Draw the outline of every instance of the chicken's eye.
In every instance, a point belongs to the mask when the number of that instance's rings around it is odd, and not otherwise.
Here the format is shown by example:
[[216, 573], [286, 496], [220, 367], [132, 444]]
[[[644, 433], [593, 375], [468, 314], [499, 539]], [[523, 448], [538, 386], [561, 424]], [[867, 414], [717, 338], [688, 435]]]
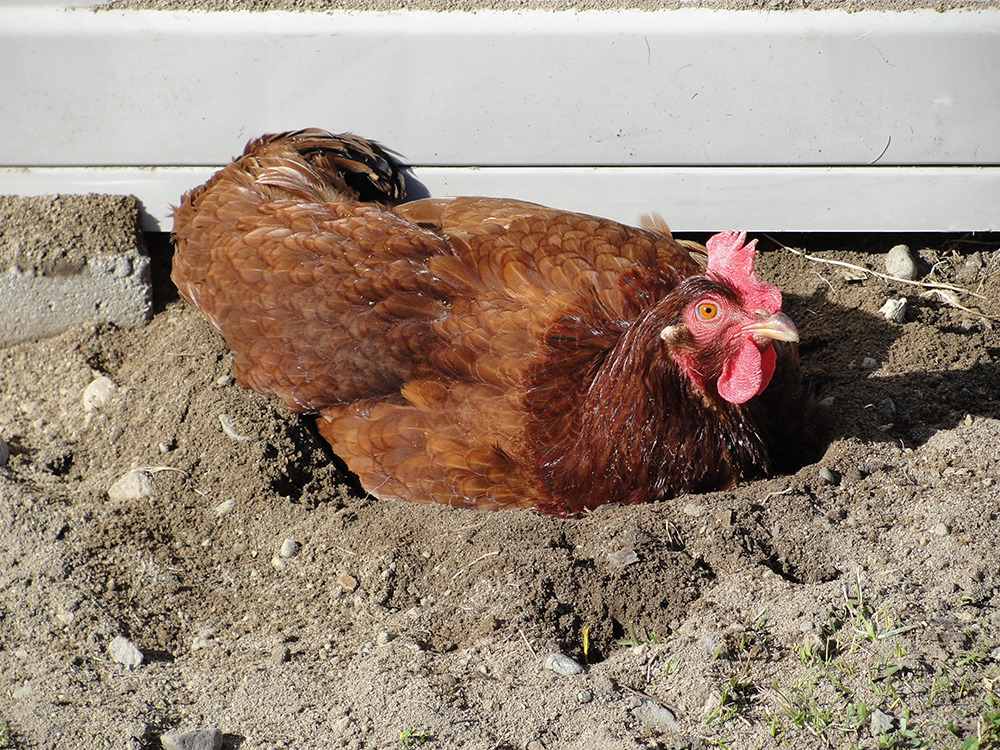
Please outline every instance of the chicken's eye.
[[703, 320], [709, 321], [717, 317], [719, 310], [718, 305], [712, 302], [702, 302], [698, 304], [697, 309], [698, 316]]

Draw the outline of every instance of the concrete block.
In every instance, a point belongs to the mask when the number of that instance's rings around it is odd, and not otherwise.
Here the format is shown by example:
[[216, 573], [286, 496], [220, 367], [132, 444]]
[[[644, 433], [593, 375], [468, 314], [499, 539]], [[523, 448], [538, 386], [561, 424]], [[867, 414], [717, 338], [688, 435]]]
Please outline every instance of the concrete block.
[[57, 335], [70, 327], [108, 321], [123, 328], [145, 324], [151, 315], [152, 294], [149, 261], [139, 223], [138, 201], [134, 196], [92, 195], [0, 196], [0, 346]]

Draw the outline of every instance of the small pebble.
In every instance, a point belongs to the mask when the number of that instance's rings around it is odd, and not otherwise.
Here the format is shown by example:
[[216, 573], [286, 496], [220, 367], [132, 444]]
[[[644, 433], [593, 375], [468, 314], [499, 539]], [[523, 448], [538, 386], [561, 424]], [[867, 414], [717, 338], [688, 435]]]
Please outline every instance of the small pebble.
[[876, 359], [870, 357], [866, 357], [862, 359], [861, 367], [865, 370], [869, 370], [877, 368], [879, 363]]
[[141, 665], [144, 657], [142, 653], [133, 643], [123, 636], [119, 635], [114, 638], [108, 646], [108, 653], [112, 660], [131, 668]]
[[33, 694], [34, 690], [30, 683], [28, 683], [14, 690], [12, 694], [15, 700], [23, 700], [30, 697]]
[[283, 644], [276, 647], [272, 652], [272, 661], [277, 667], [290, 661], [291, 654], [290, 649], [285, 645]]
[[301, 548], [301, 544], [295, 540], [287, 537], [282, 543], [279, 552], [280, 556], [284, 558], [290, 558], [297, 555]]
[[819, 402], [820, 406], [827, 408], [832, 407], [836, 400], [836, 397], [831, 396], [823, 399]]
[[214, 508], [214, 512], [221, 518], [227, 514], [235, 507], [236, 503], [234, 499], [231, 498], [221, 503]]
[[169, 732], [160, 736], [160, 743], [164, 750], [220, 750], [222, 746], [223, 736], [220, 730], [213, 728], [202, 730], [195, 730], [183, 732]]
[[199, 635], [194, 638], [192, 642], [191, 649], [192, 652], [196, 652], [209, 649], [217, 645], [214, 641], [207, 637], [202, 635]]
[[907, 302], [906, 297], [901, 297], [897, 299], [888, 299], [879, 311], [889, 322], [902, 323], [905, 317]]
[[839, 477], [837, 473], [826, 467], [821, 467], [818, 473], [823, 482], [830, 485], [837, 485], [839, 481]]
[[654, 726], [672, 732], [681, 732], [681, 727], [675, 716], [671, 710], [655, 702], [646, 700], [645, 705], [648, 712], [648, 717], [647, 721]]
[[640, 561], [634, 549], [626, 548], [608, 554], [607, 557], [609, 563], [612, 568], [623, 568]]
[[938, 523], [930, 529], [931, 533], [937, 536], [945, 536], [949, 535], [950, 531], [949, 527], [943, 523]]
[[337, 582], [344, 591], [350, 592], [355, 590], [359, 586], [356, 578], [346, 573], [340, 573], [337, 578]]
[[707, 512], [705, 506], [693, 503], [688, 503], [683, 507], [682, 512], [686, 515], [694, 517], [698, 517], [703, 515]]
[[870, 726], [872, 734], [877, 736], [889, 731], [893, 727], [894, 719], [880, 710], [876, 708], [870, 716]]
[[133, 470], [120, 477], [108, 490], [109, 499], [116, 502], [130, 501], [154, 495], [154, 488], [151, 478], [146, 472], [139, 470]]
[[100, 408], [106, 405], [119, 387], [109, 378], [105, 376], [100, 376], [91, 382], [86, 388], [83, 395], [83, 402], [85, 411], [89, 412]]
[[274, 569], [278, 571], [284, 570], [287, 566], [286, 560], [279, 555], [274, 555], [271, 559], [271, 564]]
[[583, 672], [583, 667], [572, 658], [560, 653], [552, 653], [544, 660], [544, 667], [549, 670], [564, 676], [573, 676]]
[[578, 701], [582, 704], [590, 703], [593, 699], [593, 694], [588, 690], [583, 690], [577, 693], [577, 697]]
[[235, 424], [230, 416], [225, 413], [220, 413], [218, 417], [224, 433], [232, 440], [236, 442], [248, 442], [252, 440], [252, 436], [242, 434], [236, 429]]
[[449, 674], [443, 674], [442, 679], [443, 683], [449, 686], [453, 687], [457, 685], [458, 681], [453, 675]]
[[382, 646], [386, 645], [393, 640], [393, 636], [390, 632], [386, 631], [380, 631], [376, 637], [376, 643]]
[[911, 254], [910, 249], [907, 245], [900, 244], [893, 247], [888, 251], [885, 260], [885, 265], [887, 274], [894, 277], [907, 280], [916, 280], [918, 271], [916, 263]]

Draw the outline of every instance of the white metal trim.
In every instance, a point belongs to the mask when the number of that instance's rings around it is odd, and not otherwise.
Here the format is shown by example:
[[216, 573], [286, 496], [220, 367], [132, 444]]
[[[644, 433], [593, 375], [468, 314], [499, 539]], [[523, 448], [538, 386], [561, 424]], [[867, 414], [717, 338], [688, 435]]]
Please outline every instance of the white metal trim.
[[[485, 195], [520, 198], [571, 210], [604, 216], [627, 223], [635, 223], [642, 213], [660, 213], [676, 231], [717, 231], [729, 228], [756, 231], [1000, 231], [1000, 168], [955, 167], [863, 168], [425, 168], [414, 169], [414, 177], [433, 195]], [[211, 168], [101, 169], [57, 168], [53, 169], [0, 169], [0, 182], [4, 192], [27, 195], [100, 192], [137, 195], [144, 206], [143, 221], [146, 231], [170, 231], [170, 205], [179, 203], [182, 193], [203, 182], [215, 171]]]

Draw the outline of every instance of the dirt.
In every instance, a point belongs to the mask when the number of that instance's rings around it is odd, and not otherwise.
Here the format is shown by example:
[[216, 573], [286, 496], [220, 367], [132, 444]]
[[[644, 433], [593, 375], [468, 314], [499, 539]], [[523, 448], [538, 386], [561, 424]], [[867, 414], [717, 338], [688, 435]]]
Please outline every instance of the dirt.
[[[921, 280], [955, 285], [957, 292], [896, 283], [794, 254], [776, 243], [800, 247], [820, 258], [884, 271], [883, 253], [901, 237], [849, 235], [763, 238], [757, 273], [784, 289], [786, 311], [800, 326], [803, 364], [820, 397], [830, 399], [825, 452], [815, 464], [726, 491], [636, 507], [607, 506], [581, 520], [558, 520], [523, 511], [491, 513], [378, 501], [361, 494], [317, 437], [310, 418], [289, 415], [279, 404], [238, 387], [229, 376], [232, 356], [201, 315], [179, 300], [168, 278], [170, 249], [164, 235], [150, 235], [156, 312], [148, 326], [128, 331], [101, 324], [0, 350], [0, 433], [11, 451], [0, 482], [0, 748], [158, 748], [164, 732], [219, 728], [225, 748], [632, 748], [995, 747], [999, 746], [1000, 524], [1000, 237], [904, 236], [921, 256]], [[149, 495], [108, 492], [119, 479], [135, 469], [152, 484]], [[122, 635], [144, 654], [133, 668], [114, 661], [108, 645]], [[83, 404], [88, 384], [104, 376], [118, 386], [102, 402]], [[878, 312], [887, 298], [907, 297], [905, 321], [893, 324]], [[584, 668], [566, 677], [544, 666], [552, 653], [568, 655]]]
[[402, 10], [446, 12], [511, 11], [537, 10], [554, 11], [633, 10], [649, 11], [698, 8], [732, 11], [766, 11], [770, 12], [806, 10], [901, 12], [919, 9], [931, 9], [939, 12], [999, 7], [999, 0], [193, 0], [110, 0], [94, 8], [100, 10], [142, 10], [219, 12], [236, 11], [266, 12], [271, 11], [302, 12], [328, 12], [341, 11], [388, 12]]

